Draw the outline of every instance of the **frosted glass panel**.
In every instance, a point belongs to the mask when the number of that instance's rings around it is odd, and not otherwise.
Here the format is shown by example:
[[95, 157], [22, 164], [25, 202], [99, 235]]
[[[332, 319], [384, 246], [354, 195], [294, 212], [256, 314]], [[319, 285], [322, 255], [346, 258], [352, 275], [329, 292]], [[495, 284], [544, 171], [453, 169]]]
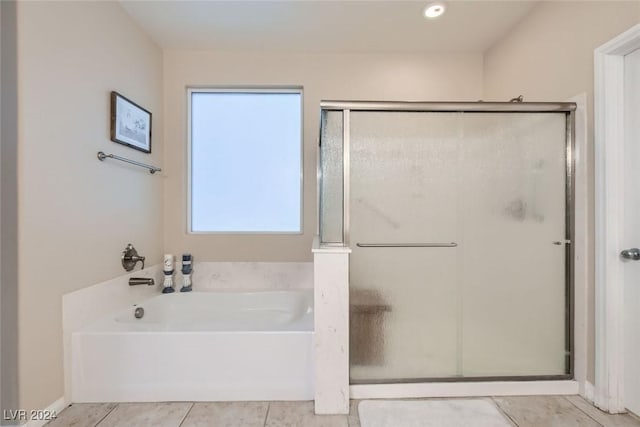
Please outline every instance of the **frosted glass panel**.
[[454, 242], [457, 237], [457, 197], [455, 191], [457, 172], [451, 165], [456, 163], [459, 121], [458, 114], [352, 112], [350, 129], [351, 165], [350, 208], [351, 212], [350, 245], [353, 251], [350, 258], [351, 350], [351, 377], [353, 381], [387, 379], [408, 379], [418, 377], [449, 377], [457, 374], [457, 320], [458, 314], [456, 248], [359, 248], [357, 244], [441, 242]]
[[[352, 381], [358, 382], [450, 377], [562, 375], [567, 373], [565, 293], [565, 135], [566, 117], [564, 113], [457, 113], [351, 112], [350, 141], [350, 235], [351, 373]], [[393, 248], [365, 247], [369, 244], [443, 243], [456, 242], [456, 247], [422, 248]]]
[[323, 111], [321, 121], [320, 163], [322, 175], [320, 193], [320, 234], [322, 243], [341, 243], [343, 238], [343, 111]]
[[460, 145], [460, 171], [465, 185], [458, 189], [465, 207], [458, 216], [464, 236], [459, 251], [461, 272], [464, 278], [460, 296], [462, 305], [462, 362], [464, 376], [557, 375], [566, 374], [565, 332], [565, 245], [553, 245], [554, 241], [565, 242], [565, 115], [556, 113], [465, 114], [464, 129], [464, 144]]

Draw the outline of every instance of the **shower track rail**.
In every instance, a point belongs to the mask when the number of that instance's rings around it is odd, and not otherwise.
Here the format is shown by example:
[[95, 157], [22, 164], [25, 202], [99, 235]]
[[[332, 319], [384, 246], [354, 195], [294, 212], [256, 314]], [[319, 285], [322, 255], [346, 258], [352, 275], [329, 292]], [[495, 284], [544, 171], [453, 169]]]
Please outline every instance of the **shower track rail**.
[[415, 112], [536, 112], [540, 113], [553, 112], [572, 112], [576, 110], [576, 104], [569, 102], [528, 102], [524, 103], [506, 102], [406, 102], [362, 101], [335, 101], [327, 100], [320, 103], [321, 109], [326, 110], [342, 111], [346, 110], [361, 111], [392, 111]]

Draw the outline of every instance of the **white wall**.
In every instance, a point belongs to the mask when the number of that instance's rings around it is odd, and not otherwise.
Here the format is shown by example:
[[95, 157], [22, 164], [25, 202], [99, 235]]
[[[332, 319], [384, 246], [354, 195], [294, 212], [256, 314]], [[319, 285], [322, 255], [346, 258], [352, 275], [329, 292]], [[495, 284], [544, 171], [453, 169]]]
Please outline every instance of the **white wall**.
[[587, 217], [589, 233], [587, 237], [589, 251], [588, 255], [590, 268], [587, 285], [588, 295], [588, 380], [593, 382], [594, 374], [594, 260], [593, 242], [594, 232], [593, 104], [593, 55], [594, 49], [640, 21], [640, 2], [593, 1], [575, 1], [571, 2], [541, 2], [507, 35], [485, 53], [484, 72], [484, 96], [486, 100], [506, 100], [520, 94], [524, 96], [525, 101], [563, 101], [583, 92], [587, 93], [588, 129], [588, 208]]
[[[162, 261], [162, 174], [151, 175], [143, 170], [114, 161], [98, 162], [96, 152], [102, 150], [145, 162], [162, 165], [163, 156], [162, 119], [162, 52], [148, 36], [140, 30], [116, 2], [18, 2], [19, 190], [19, 355], [20, 409], [45, 408], [63, 395], [63, 376], [61, 296], [65, 293], [122, 275], [120, 256], [127, 242], [133, 243], [151, 266]], [[116, 90], [153, 112], [153, 153], [148, 155], [109, 141], [109, 92]]]
[[[164, 51], [164, 66], [165, 136], [168, 142], [165, 148], [165, 166], [167, 177], [165, 184], [165, 251], [178, 254], [189, 250], [197, 261], [311, 261], [311, 246], [316, 227], [316, 157], [320, 100], [405, 100], [428, 101], [474, 101], [482, 98], [482, 56], [478, 54], [385, 55], [331, 54], [235, 53], [188, 51]], [[304, 234], [297, 235], [190, 235], [186, 233], [187, 191], [187, 110], [186, 86], [230, 86], [235, 85], [289, 85], [304, 86]]]

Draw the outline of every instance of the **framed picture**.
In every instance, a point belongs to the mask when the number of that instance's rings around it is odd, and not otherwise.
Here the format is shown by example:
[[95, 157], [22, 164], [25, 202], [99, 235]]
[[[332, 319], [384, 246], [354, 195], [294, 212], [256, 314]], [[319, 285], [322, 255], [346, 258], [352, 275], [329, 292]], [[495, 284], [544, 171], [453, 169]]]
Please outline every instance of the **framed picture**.
[[148, 111], [115, 91], [111, 91], [111, 140], [146, 153], [151, 153], [151, 132], [152, 114]]

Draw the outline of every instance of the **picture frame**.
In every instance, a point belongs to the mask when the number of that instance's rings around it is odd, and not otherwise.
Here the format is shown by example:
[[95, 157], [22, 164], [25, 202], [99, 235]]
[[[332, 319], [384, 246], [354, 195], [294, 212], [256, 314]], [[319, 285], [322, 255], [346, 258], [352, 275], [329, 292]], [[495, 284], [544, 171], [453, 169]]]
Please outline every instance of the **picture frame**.
[[111, 140], [115, 142], [146, 153], [151, 153], [151, 143], [152, 113], [114, 90], [111, 93]]

